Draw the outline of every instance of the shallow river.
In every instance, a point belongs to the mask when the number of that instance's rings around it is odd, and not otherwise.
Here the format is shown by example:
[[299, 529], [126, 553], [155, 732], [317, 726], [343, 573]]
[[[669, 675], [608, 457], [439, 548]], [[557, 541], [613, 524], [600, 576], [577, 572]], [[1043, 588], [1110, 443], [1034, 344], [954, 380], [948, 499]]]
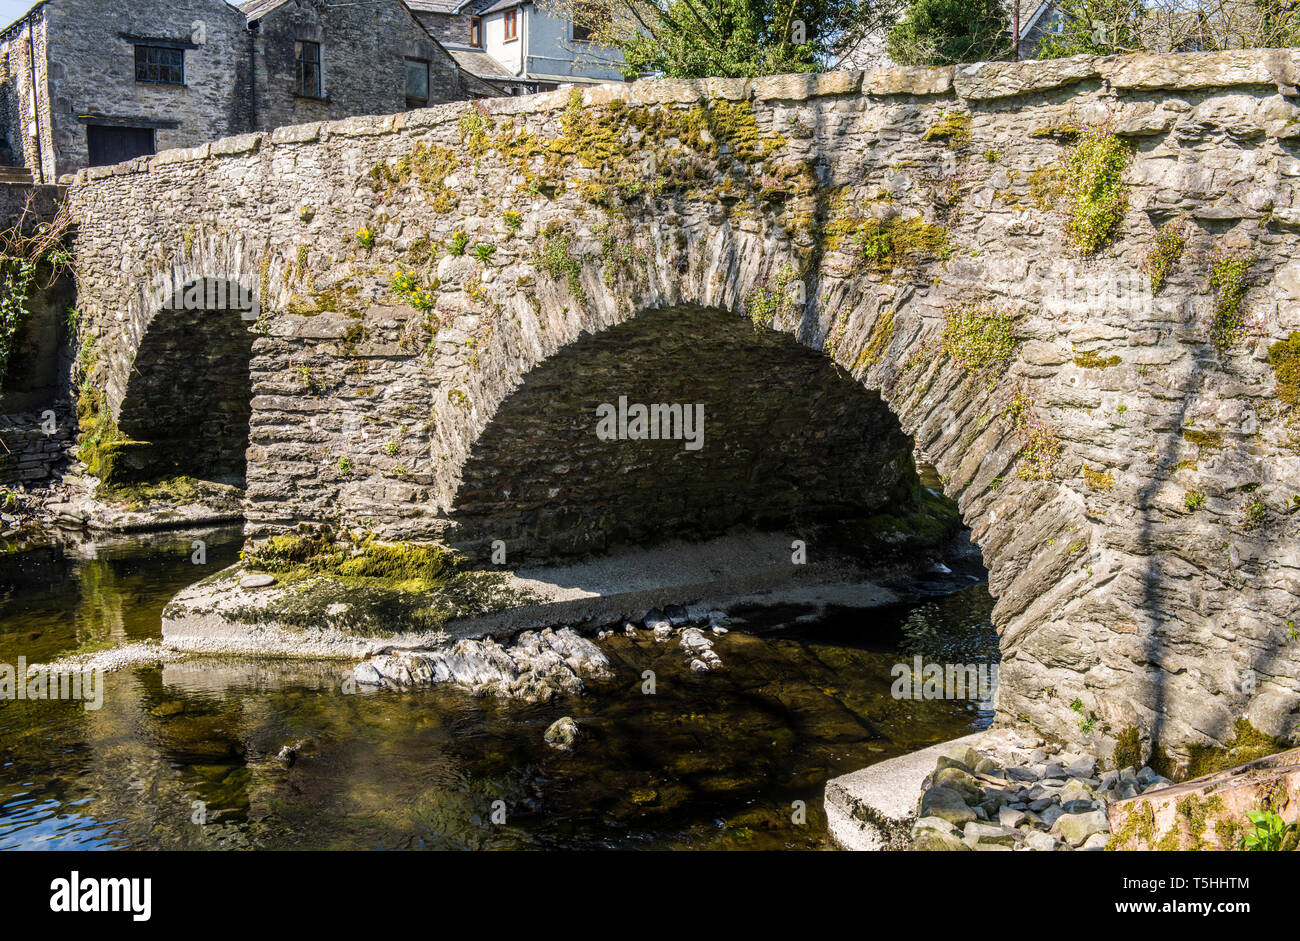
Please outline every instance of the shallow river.
[[[715, 644], [726, 670], [701, 676], [691, 675], [676, 645], [616, 637], [601, 644], [617, 668], [615, 680], [590, 685], [587, 695], [537, 706], [473, 697], [448, 689], [350, 694], [340, 680], [348, 665], [202, 661], [110, 674], [99, 710], [68, 702], [0, 701], [0, 848], [467, 848], [588, 847], [817, 849], [828, 846], [820, 799], [826, 779], [985, 726], [993, 719], [991, 702], [894, 700], [890, 667], [913, 657], [964, 663], [990, 662], [998, 656], [986, 589], [975, 585], [916, 603], [798, 620], [807, 611], [771, 608], [740, 612], [745, 622]], [[240, 536], [238, 528], [207, 534], [207, 565], [191, 563], [191, 536], [144, 540], [91, 551], [43, 551], [0, 557], [0, 663], [40, 662], [91, 644], [158, 637], [162, 608], [175, 591], [237, 558]], [[573, 753], [555, 753], [541, 741], [547, 725], [564, 714], [576, 718], [584, 735]], [[645, 670], [655, 673], [655, 694], [642, 692]], [[294, 746], [294, 760], [276, 760], [285, 745]], [[806, 803], [806, 821], [796, 823], [798, 801]]]

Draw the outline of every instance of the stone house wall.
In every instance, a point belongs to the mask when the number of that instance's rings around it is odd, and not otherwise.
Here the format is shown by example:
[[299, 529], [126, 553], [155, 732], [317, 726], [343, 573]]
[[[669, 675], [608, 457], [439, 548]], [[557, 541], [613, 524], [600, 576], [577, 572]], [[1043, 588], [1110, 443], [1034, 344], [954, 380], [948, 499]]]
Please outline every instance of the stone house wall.
[[0, 95], [4, 95], [3, 124], [0, 133], [9, 148], [8, 165], [32, 167], [35, 183], [53, 183], [57, 177], [53, 147], [49, 134], [51, 120], [48, 75], [46, 7], [39, 7], [23, 20], [12, 25], [0, 38]]
[[[154, 128], [156, 150], [188, 146], [246, 131], [250, 127], [247, 95], [248, 45], [242, 13], [220, 0], [168, 0], [164, 3], [124, 4], [107, 17], [105, 6], [96, 0], [55, 0], [44, 7], [48, 44], [53, 141], [58, 176], [88, 165], [87, 127], [88, 123]], [[184, 44], [184, 86], [136, 82], [135, 42], [149, 39]]]
[[[430, 63], [429, 104], [500, 94], [497, 90], [458, 69], [448, 54], [431, 38], [407, 8], [399, 2], [375, 4], [340, 5], [318, 0], [304, 0], [280, 6], [261, 18], [255, 40], [257, 61], [256, 92], [257, 127], [263, 129], [362, 114], [387, 114], [406, 110], [405, 58], [423, 59]], [[321, 43], [324, 100], [297, 95], [295, 44], [299, 39]]]
[[[720, 310], [797, 339], [880, 396], [939, 474], [983, 550], [1003, 653], [999, 714], [1124, 757], [1231, 742], [1238, 720], [1285, 740], [1300, 735], [1300, 650], [1287, 632], [1300, 604], [1300, 428], [1269, 356], [1300, 324], [1300, 51], [1241, 52], [1098, 58], [731, 80], [652, 81], [278, 129], [79, 174], [68, 198], [81, 224], [78, 251], [83, 324], [100, 352], [90, 374], [115, 415], [132, 396], [135, 353], [160, 314], [147, 287], [161, 271], [184, 278], [220, 274], [256, 289], [246, 530], [251, 539], [315, 523], [363, 527], [389, 539], [455, 539], [455, 506], [466, 469], [492, 420], [535, 370], [571, 344], [655, 309], [684, 305]], [[1132, 147], [1113, 240], [1086, 256], [1071, 245], [1052, 173], [1075, 154], [1074, 132], [1099, 125]], [[1015, 327], [1006, 371], [988, 376], [963, 364], [960, 317], [975, 309], [1000, 311]], [[1251, 259], [1241, 301], [1249, 323], [1222, 352], [1209, 333], [1222, 299], [1209, 277], [1223, 251]], [[1185, 226], [1186, 246], [1158, 293], [1141, 274], [1160, 226]], [[121, 238], [126, 219], [139, 242]]]

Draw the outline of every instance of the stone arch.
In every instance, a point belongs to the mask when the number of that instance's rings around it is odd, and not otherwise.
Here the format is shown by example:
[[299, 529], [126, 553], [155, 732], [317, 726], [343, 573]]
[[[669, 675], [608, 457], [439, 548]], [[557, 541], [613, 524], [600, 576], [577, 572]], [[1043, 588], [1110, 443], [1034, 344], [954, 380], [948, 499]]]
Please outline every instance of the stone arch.
[[235, 278], [185, 276], [170, 284], [163, 282], [150, 316], [139, 331], [126, 380], [116, 400], [116, 426], [129, 441], [112, 467], [118, 480], [151, 479], [176, 475], [202, 476], [225, 483], [244, 484], [252, 407], [251, 363], [258, 310], [255, 292]]
[[[808, 346], [719, 309], [679, 306], [643, 311], [621, 323], [580, 337], [532, 369], [496, 410], [461, 469], [448, 540], [471, 555], [486, 558], [488, 543], [503, 540], [512, 561], [597, 553], [618, 547], [681, 539], [701, 541], [737, 527], [822, 532], [838, 544], [880, 548], [904, 535], [912, 518], [927, 525], [928, 546], [937, 545], [952, 528], [925, 516], [922, 504], [950, 520], [950, 513], [925, 497], [912, 466], [912, 445], [876, 392], [865, 389]], [[605, 425], [597, 436], [597, 410], [603, 410]]]
[[[651, 219], [620, 234], [629, 254], [645, 260], [637, 266], [587, 254], [575, 282], [540, 278], [527, 295], [514, 298], [511, 318], [519, 332], [503, 330], [493, 336], [474, 376], [447, 377], [447, 384], [464, 389], [468, 406], [445, 411], [434, 448], [445, 455], [438, 499], [453, 521], [465, 470], [473, 470], [474, 451], [500, 407], [530, 374], [571, 345], [624, 325], [643, 313], [684, 306], [723, 312], [746, 326], [784, 334], [823, 357], [864, 390], [878, 396], [900, 429], [941, 473], [946, 494], [955, 501], [985, 560], [1003, 654], [1003, 714], [1034, 713], [1036, 724], [1077, 737], [1078, 714], [1048, 689], [1061, 663], [1096, 643], [1073, 627], [1075, 620], [1104, 607], [1109, 618], [1132, 601], [1106, 596], [1106, 587], [1119, 573], [1120, 559], [1109, 557], [1079, 495], [1062, 481], [1017, 473], [1024, 440], [997, 416], [1015, 383], [990, 384], [970, 375], [938, 349], [944, 310], [909, 284], [812, 267], [790, 242], [723, 223], [707, 229], [674, 230], [671, 224]], [[1164, 680], [1153, 672], [1097, 704], [1114, 729], [1131, 726]], [[965, 279], [979, 278], [977, 263], [957, 261]], [[446, 283], [459, 276], [453, 265], [438, 270]], [[795, 283], [800, 270], [811, 272], [802, 287]]]

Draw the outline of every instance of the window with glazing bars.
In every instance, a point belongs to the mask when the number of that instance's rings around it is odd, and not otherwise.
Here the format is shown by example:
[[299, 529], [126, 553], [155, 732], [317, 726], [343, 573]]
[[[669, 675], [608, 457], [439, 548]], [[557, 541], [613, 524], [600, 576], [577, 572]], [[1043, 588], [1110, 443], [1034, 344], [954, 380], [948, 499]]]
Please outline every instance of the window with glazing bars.
[[157, 84], [184, 84], [184, 49], [138, 44], [135, 47], [136, 81]]
[[321, 69], [321, 43], [306, 41], [295, 41], [295, 49], [297, 84], [297, 94], [306, 97], [319, 98], [323, 96]]

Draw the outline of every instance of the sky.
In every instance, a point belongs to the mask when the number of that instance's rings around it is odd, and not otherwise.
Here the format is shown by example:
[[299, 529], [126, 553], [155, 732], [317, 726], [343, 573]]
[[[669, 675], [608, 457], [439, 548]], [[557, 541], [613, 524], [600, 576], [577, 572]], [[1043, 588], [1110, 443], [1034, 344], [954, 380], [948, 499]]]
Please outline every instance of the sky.
[[[36, 4], [39, 0], [0, 0], [0, 29], [8, 25], [19, 18]], [[111, 0], [102, 0], [107, 8], [111, 6]]]

